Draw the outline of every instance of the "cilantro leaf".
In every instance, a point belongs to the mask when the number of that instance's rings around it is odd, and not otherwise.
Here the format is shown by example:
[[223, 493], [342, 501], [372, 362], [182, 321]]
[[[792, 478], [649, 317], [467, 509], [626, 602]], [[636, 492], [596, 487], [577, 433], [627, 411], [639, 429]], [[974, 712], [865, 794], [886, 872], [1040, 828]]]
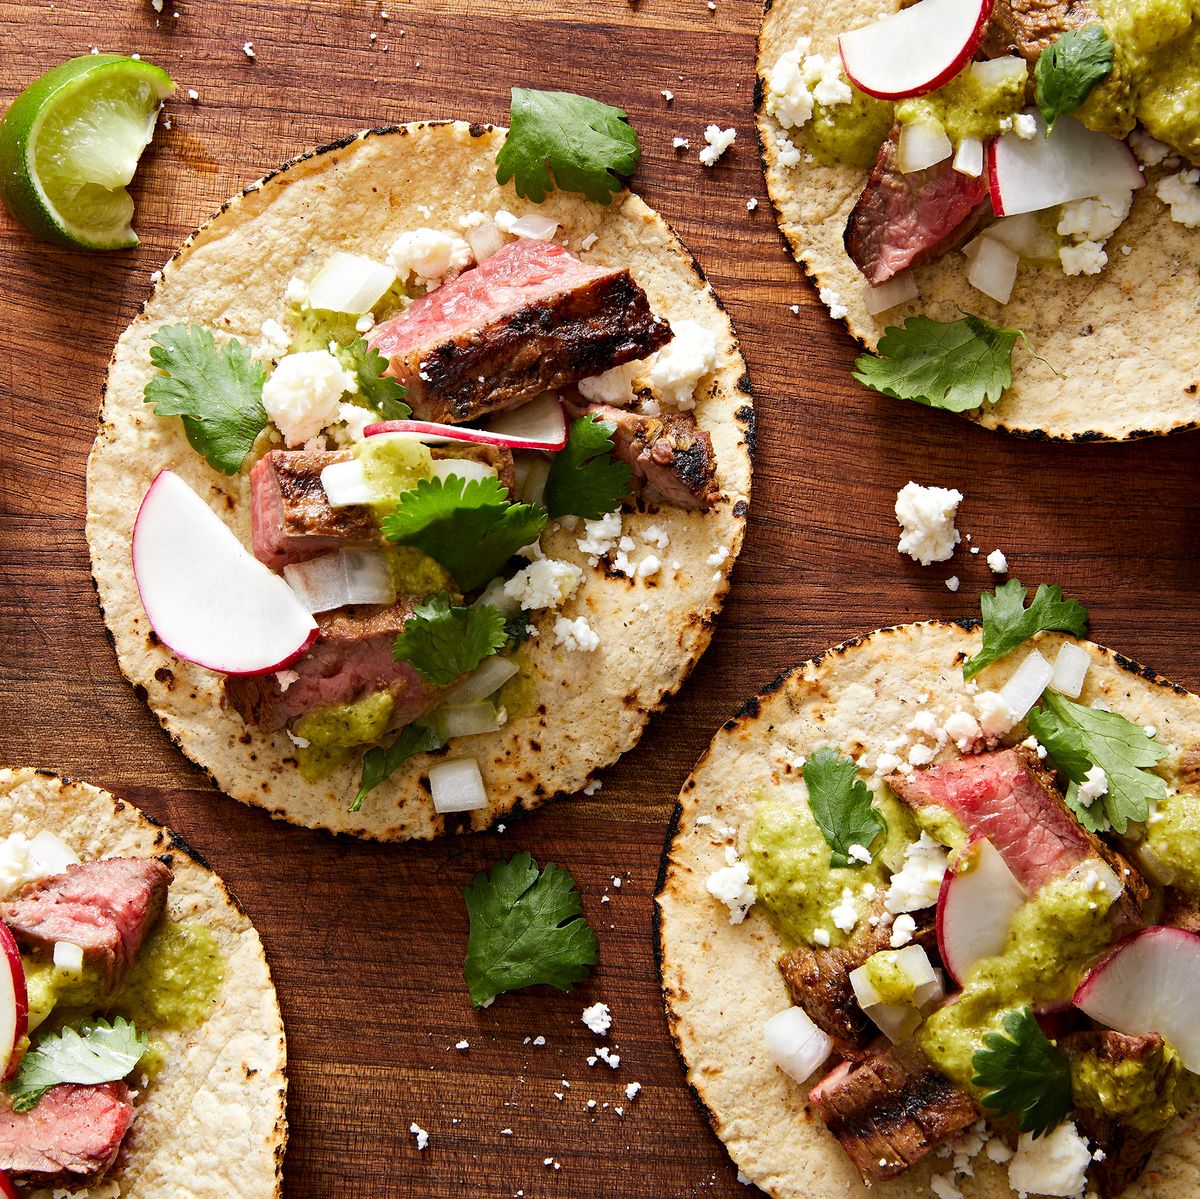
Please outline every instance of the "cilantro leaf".
[[359, 811], [367, 795], [385, 780], [403, 763], [418, 753], [435, 751], [446, 744], [434, 728], [413, 724], [404, 728], [390, 746], [369, 748], [363, 757], [360, 787], [349, 809], [352, 813]]
[[359, 337], [341, 350], [338, 356], [344, 368], [352, 372], [358, 383], [358, 391], [349, 397], [351, 401], [379, 413], [383, 420], [401, 420], [411, 415], [411, 408], [403, 402], [407, 394], [407, 389], [393, 377], [383, 375], [389, 365], [389, 360], [368, 344], [364, 338]]
[[1050, 133], [1057, 118], [1080, 107], [1097, 83], [1109, 75], [1113, 67], [1114, 49], [1103, 27], [1097, 23], [1078, 29], [1068, 29], [1040, 54], [1035, 68], [1036, 102], [1047, 124], [1046, 136]]
[[[1049, 690], [1043, 695], [1043, 705], [1030, 711], [1029, 728], [1046, 749], [1061, 772], [1070, 780], [1066, 801], [1085, 826], [1096, 832], [1107, 825], [1098, 818], [1100, 810], [1118, 833], [1125, 834], [1129, 820], [1146, 821], [1150, 802], [1166, 797], [1166, 782], [1148, 769], [1167, 756], [1167, 749], [1148, 736], [1144, 729], [1118, 714], [1077, 704]], [[1093, 765], [1102, 767], [1108, 779], [1108, 792], [1085, 807], [1078, 799], [1078, 788]]]
[[149, 380], [144, 390], [144, 402], [155, 404], [154, 413], [160, 417], [181, 416], [189, 443], [216, 469], [228, 475], [237, 473], [268, 419], [261, 398], [267, 371], [236, 338], [217, 349], [212, 332], [198, 325], [161, 326], [152, 336], [151, 361], [162, 373]]
[[423, 676], [438, 684], [448, 684], [472, 670], [484, 659], [493, 655], [507, 643], [508, 635], [502, 613], [491, 605], [451, 607], [449, 593], [442, 591], [414, 608], [402, 631], [396, 638], [393, 654], [397, 661], [407, 661]]
[[1071, 1072], [1067, 1057], [1042, 1032], [1031, 1009], [1027, 1007], [1005, 1013], [1002, 1019], [1006, 1034], [991, 1031], [983, 1037], [985, 1047], [973, 1055], [974, 1085], [986, 1091], [982, 1101], [983, 1105], [1001, 1114], [1019, 1114], [1019, 1130], [1033, 1133], [1035, 1138], [1047, 1134], [1065, 1119], [1072, 1106]]
[[872, 806], [872, 793], [857, 776], [857, 765], [850, 759], [843, 757], [826, 745], [807, 758], [802, 770], [808, 792], [808, 802], [814, 818], [832, 851], [830, 867], [856, 867], [865, 863], [849, 855], [850, 847], [856, 845], [868, 850], [879, 835], [886, 832], [886, 825], [879, 811]]
[[544, 495], [549, 514], [553, 519], [567, 514], [596, 520], [614, 510], [629, 493], [632, 472], [630, 466], [612, 457], [614, 423], [590, 414], [571, 423], [566, 446], [553, 458]]
[[470, 591], [494, 578], [513, 553], [538, 539], [547, 521], [546, 511], [533, 505], [508, 503], [506, 490], [494, 476], [470, 481], [454, 474], [444, 479], [421, 479], [416, 488], [405, 493], [393, 512], [380, 522], [384, 536], [395, 543], [416, 546], [449, 570], [463, 591]]
[[538, 984], [548, 984], [564, 992], [583, 979], [598, 959], [598, 938], [582, 913], [580, 897], [571, 873], [550, 863], [541, 873], [530, 855], [523, 851], [507, 862], [496, 862], [489, 875], [481, 871], [464, 891], [470, 926], [464, 974], [473, 1005], [483, 1006], [500, 993]]
[[61, 1083], [97, 1084], [122, 1080], [132, 1071], [148, 1047], [148, 1038], [130, 1022], [118, 1017], [111, 1022], [102, 1019], [86, 1022], [77, 1029], [69, 1026], [43, 1036], [22, 1060], [16, 1076], [8, 1083], [8, 1092], [14, 1111], [23, 1112], [34, 1107], [47, 1090]]
[[1015, 577], [997, 588], [994, 594], [984, 593], [980, 596], [983, 621], [982, 648], [963, 665], [964, 680], [969, 680], [987, 666], [1010, 652], [1039, 631], [1048, 630], [1067, 632], [1079, 637], [1085, 636], [1088, 628], [1088, 611], [1081, 603], [1073, 599], [1064, 599], [1060, 586], [1040, 584], [1029, 607], [1023, 606], [1028, 589]]
[[951, 322], [939, 322], [923, 316], [908, 317], [902, 327], [888, 327], [879, 342], [877, 353], [859, 356], [852, 376], [864, 385], [883, 394], [957, 412], [978, 408], [985, 402], [995, 403], [1012, 381], [1011, 355], [1018, 337], [1029, 347], [1028, 338], [1021, 330], [999, 326], [970, 314]]
[[636, 133], [623, 110], [573, 93], [512, 88], [510, 131], [496, 159], [496, 180], [503, 185], [513, 178], [518, 196], [540, 204], [555, 187], [584, 194], [589, 200], [606, 205], [623, 186], [622, 176], [633, 175], [640, 155]]

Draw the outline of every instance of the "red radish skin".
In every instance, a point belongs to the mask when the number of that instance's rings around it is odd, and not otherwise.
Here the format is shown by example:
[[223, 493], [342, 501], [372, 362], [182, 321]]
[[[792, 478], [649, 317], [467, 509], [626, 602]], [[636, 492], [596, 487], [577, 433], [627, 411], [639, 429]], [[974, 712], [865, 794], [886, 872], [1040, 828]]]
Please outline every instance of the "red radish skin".
[[0, 1171], [0, 1196], [3, 1196], [7, 1199], [19, 1199], [19, 1196], [13, 1184], [6, 1174]]
[[0, 946], [3, 950], [7, 970], [0, 979], [0, 1036], [12, 1025], [12, 1036], [7, 1047], [8, 1055], [1, 1081], [8, 1081], [16, 1071], [20, 1061], [16, 1048], [28, 1032], [28, 999], [24, 969], [17, 944], [7, 926], [0, 922]]
[[401, 420], [378, 422], [365, 426], [364, 436], [369, 437], [392, 433], [410, 433], [421, 437], [440, 438], [445, 440], [501, 446], [516, 449], [559, 451], [564, 448], [567, 440], [565, 421], [561, 436], [550, 440], [537, 440], [510, 436], [479, 429], [420, 421]]
[[[981, 41], [994, 7], [995, 0], [957, 0], [962, 7], [972, 6], [978, 9], [973, 26], [960, 43], [954, 46], [938, 60], [931, 61], [920, 80], [899, 88], [883, 84], [877, 76], [873, 82], [873, 65], [881, 60], [872, 56], [880, 53], [880, 48], [870, 45], [877, 37], [856, 37], [864, 29], [872, 29], [902, 15], [908, 23], [915, 20], [907, 15], [922, 11], [930, 17], [926, 23], [934, 35], [945, 23], [944, 13], [936, 11], [958, 6], [929, 0], [920, 1], [871, 25], [839, 35], [838, 45], [844, 68], [849, 79], [858, 89], [878, 99], [897, 100], [926, 94], [938, 88], [957, 75], [972, 58]], [[928, 40], [929, 54], [935, 53], [936, 40], [936, 35]], [[891, 60], [897, 55], [889, 44], [885, 52]]]

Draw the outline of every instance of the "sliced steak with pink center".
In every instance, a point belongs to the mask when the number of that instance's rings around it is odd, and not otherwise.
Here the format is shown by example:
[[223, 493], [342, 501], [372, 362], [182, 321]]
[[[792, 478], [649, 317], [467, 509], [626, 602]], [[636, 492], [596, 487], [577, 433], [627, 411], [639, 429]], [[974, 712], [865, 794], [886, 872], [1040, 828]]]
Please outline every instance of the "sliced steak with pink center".
[[167, 892], [173, 877], [171, 870], [157, 858], [129, 858], [113, 857], [70, 866], [64, 872], [25, 886], [16, 898], [0, 906], [0, 916], [22, 946], [50, 952], [57, 941], [81, 946], [87, 961], [100, 969], [111, 982], [131, 965], [147, 935], [163, 913]]
[[1119, 924], [1137, 924], [1142, 903], [1149, 897], [1148, 887], [1127, 861], [1082, 827], [1068, 809], [1052, 778], [1042, 769], [1035, 753], [1024, 746], [957, 758], [906, 775], [894, 774], [886, 780], [899, 797], [916, 811], [932, 806], [952, 815], [971, 839], [987, 838], [998, 851], [1020, 884], [1031, 894], [1086, 861], [1099, 859], [1111, 866], [1125, 890], [1114, 906], [1114, 915]]
[[100, 1180], [113, 1164], [135, 1114], [127, 1086], [122, 1082], [93, 1085], [66, 1084], [53, 1087], [28, 1112], [16, 1113], [0, 1105], [0, 1168], [17, 1183], [41, 1187], [81, 1188]]
[[522, 239], [509, 244], [475, 268], [418, 299], [368, 335], [370, 345], [391, 361], [390, 373], [408, 388], [406, 401], [420, 418], [458, 424], [513, 406], [550, 389], [560, 388], [658, 350], [672, 338], [669, 326], [652, 313], [645, 293], [626, 270], [585, 264], [555, 243]]
[[849, 217], [844, 233], [846, 252], [871, 285], [879, 285], [905, 269], [941, 257], [971, 231], [987, 200], [988, 186], [985, 177], [974, 179], [954, 169], [950, 157], [924, 170], [903, 174], [898, 166], [899, 124], [883, 143], [867, 183]]
[[867, 1185], [897, 1176], [936, 1147], [980, 1119], [977, 1104], [930, 1065], [911, 1042], [879, 1049], [859, 1063], [846, 1062], [836, 1067], [810, 1092], [809, 1101], [817, 1108], [827, 1127], [837, 1138]]
[[[226, 699], [246, 723], [274, 732], [283, 729], [289, 722], [314, 709], [333, 704], [350, 704], [378, 691], [390, 691], [394, 701], [391, 728], [404, 727], [435, 705], [442, 689], [422, 677], [409, 663], [396, 661], [392, 654], [395, 639], [412, 613], [415, 600], [409, 597], [393, 605], [347, 607], [316, 617], [320, 630], [313, 648], [287, 671], [262, 676], [226, 677], [224, 681]], [[289, 682], [291, 673], [300, 676]]]
[[[331, 506], [320, 480], [321, 472], [328, 466], [351, 459], [351, 451], [275, 450], [262, 457], [250, 471], [252, 543], [256, 558], [276, 569], [346, 546], [370, 544], [382, 538], [373, 511], [366, 505]], [[506, 447], [473, 443], [429, 447], [433, 460], [462, 459], [477, 461], [496, 469], [501, 484], [513, 494], [515, 488], [512, 452]]]

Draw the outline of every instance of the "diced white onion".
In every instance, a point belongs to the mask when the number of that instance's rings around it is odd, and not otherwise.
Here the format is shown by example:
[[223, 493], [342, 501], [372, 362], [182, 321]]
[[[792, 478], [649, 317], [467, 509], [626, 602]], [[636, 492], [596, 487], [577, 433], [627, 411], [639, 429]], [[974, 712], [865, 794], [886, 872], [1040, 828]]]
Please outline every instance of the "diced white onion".
[[435, 459], [432, 464], [433, 476], [444, 480], [452, 476], [472, 481], [497, 476], [496, 468], [486, 463], [466, 458]]
[[464, 705], [443, 705], [436, 714], [438, 730], [444, 740], [465, 736], [477, 735], [496, 731], [507, 722], [507, 711], [501, 707], [498, 712], [490, 702], [484, 700]]
[[528, 214], [516, 220], [509, 225], [507, 231], [513, 235], [520, 238], [538, 240], [548, 240], [553, 237], [559, 225], [559, 221], [539, 214]]
[[1046, 658], [1034, 648], [1026, 657], [1000, 690], [999, 694], [1012, 712], [1014, 723], [1022, 719], [1040, 698], [1053, 675], [1053, 667]]
[[84, 954], [81, 946], [67, 942], [56, 942], [53, 951], [53, 963], [56, 968], [72, 973], [78, 974], [82, 971], [84, 960]]
[[956, 171], [972, 178], [977, 178], [982, 174], [984, 159], [984, 145], [981, 139], [972, 137], [964, 137], [960, 142], [954, 156], [952, 165]]
[[1002, 218], [986, 229], [987, 236], [1006, 245], [1022, 257], [1034, 261], [1057, 260], [1058, 242], [1042, 224], [1040, 214], [1031, 212]]
[[337, 507], [371, 503], [377, 497], [374, 489], [368, 484], [362, 461], [356, 457], [345, 461], [333, 463], [322, 469], [320, 477], [322, 486], [331, 507]]
[[304, 606], [313, 614], [353, 604], [379, 604], [395, 602], [395, 590], [383, 556], [375, 549], [344, 548], [301, 563], [284, 566], [284, 577]]
[[[502, 578], [493, 579], [481, 594], [474, 602], [472, 606], [479, 607], [487, 605], [497, 608], [506, 619], [514, 619], [521, 611], [519, 601], [507, 595], [504, 590], [506, 581]], [[488, 659], [484, 666], [496, 659]]]
[[551, 465], [549, 460], [540, 456], [523, 456], [514, 460], [514, 471], [516, 486], [516, 497], [520, 502], [528, 504], [542, 504]]
[[367, 313], [396, 280], [396, 271], [390, 267], [361, 255], [337, 251], [309, 285], [308, 301], [312, 308], [356, 315]]
[[901, 1003], [886, 1002], [871, 982], [867, 963], [850, 972], [849, 978], [857, 1000], [864, 1013], [896, 1044], [908, 1038], [920, 1024], [923, 1010], [944, 998], [943, 982], [932, 965], [924, 948], [918, 945], [911, 945], [889, 955], [889, 960], [911, 981], [913, 988], [911, 999]]
[[561, 442], [566, 433], [566, 423], [561, 402], [556, 392], [546, 392], [529, 402], [496, 417], [487, 424], [488, 431], [517, 439], [554, 445]]
[[918, 297], [918, 287], [911, 271], [902, 271], [878, 286], [866, 285], [865, 302], [868, 313], [874, 315]]
[[493, 221], [486, 221], [465, 231], [463, 235], [471, 248], [477, 264], [496, 254], [505, 244], [504, 234]]
[[780, 1069], [798, 1083], [804, 1083], [829, 1056], [834, 1046], [828, 1035], [818, 1028], [801, 1008], [794, 1006], [778, 1013], [767, 1020], [763, 1026], [763, 1037], [769, 1056]]
[[953, 146], [941, 125], [935, 122], [921, 122], [902, 125], [897, 154], [898, 167], [902, 173], [910, 173], [930, 167], [949, 157], [953, 152]]
[[1093, 890], [1097, 894], [1105, 894], [1110, 901], [1116, 901], [1122, 893], [1123, 887], [1114, 870], [1109, 864], [1098, 858], [1089, 858], [1077, 864], [1067, 875], [1070, 880], [1091, 880]]
[[1015, 251], [984, 233], [973, 242], [974, 252], [969, 258], [967, 280], [974, 287], [1003, 305], [1010, 299], [1019, 266], [1019, 256]]
[[477, 761], [473, 758], [461, 758], [437, 763], [429, 769], [429, 780], [435, 812], [444, 814], [483, 809], [488, 806], [488, 797]]
[[79, 864], [80, 859], [71, 847], [54, 833], [48, 830], [42, 830], [31, 839], [28, 850], [29, 863], [38, 871], [39, 878], [60, 874], [72, 865]]
[[483, 700], [490, 696], [517, 674], [519, 669], [516, 663], [510, 658], [495, 656], [487, 659], [469, 675], [445, 695], [443, 702], [445, 706], [463, 706]]
[[968, 69], [987, 92], [1009, 82], [1019, 82], [1023, 84], [1028, 78], [1028, 69], [1024, 59], [1014, 56], [1004, 56], [999, 58], [972, 62]]
[[1173, 883], [1177, 875], [1176, 869], [1165, 862], [1143, 842], [1134, 852], [1134, 856], [1144, 875], [1153, 883], [1159, 886], [1168, 886]]
[[1071, 642], [1063, 642], [1054, 661], [1053, 670], [1049, 685], [1054, 691], [1071, 698], [1078, 698], [1091, 662], [1091, 656], [1083, 648]]

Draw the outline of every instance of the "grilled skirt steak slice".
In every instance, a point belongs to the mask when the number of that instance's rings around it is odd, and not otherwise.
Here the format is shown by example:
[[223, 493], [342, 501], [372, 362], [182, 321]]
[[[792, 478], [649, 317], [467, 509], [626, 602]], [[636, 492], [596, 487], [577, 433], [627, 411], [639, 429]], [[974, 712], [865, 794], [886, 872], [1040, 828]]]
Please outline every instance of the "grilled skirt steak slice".
[[51, 953], [57, 941], [80, 945], [88, 962], [99, 968], [112, 983], [132, 964], [147, 935], [162, 915], [173, 872], [157, 858], [106, 858], [67, 867], [66, 871], [25, 886], [16, 898], [0, 906], [0, 916], [21, 945]]
[[683, 509], [708, 510], [720, 496], [710, 435], [699, 428], [692, 412], [665, 413], [660, 416], [650, 416], [602, 404], [591, 404], [581, 411], [614, 423], [616, 428], [613, 438], [615, 456], [629, 465], [633, 473], [633, 483], [649, 497]]
[[353, 703], [376, 691], [389, 690], [395, 702], [391, 727], [400, 729], [431, 709], [442, 690], [420, 676], [409, 663], [395, 661], [392, 652], [395, 639], [412, 613], [414, 601], [410, 596], [394, 605], [351, 606], [316, 616], [320, 631], [312, 649], [289, 669], [300, 677], [284, 687], [278, 676], [287, 672], [257, 676], [227, 676], [224, 681], [226, 699], [246, 723], [273, 732], [283, 729], [289, 722], [320, 706]]
[[984, 56], [991, 58], [1016, 53], [1034, 65], [1042, 51], [1068, 29], [1079, 29], [1100, 21], [1096, 11], [1087, 0], [996, 0], [981, 45]]
[[931, 1066], [912, 1043], [882, 1048], [859, 1063], [841, 1063], [810, 1092], [809, 1098], [856, 1167], [866, 1185], [897, 1176], [941, 1143], [977, 1121], [981, 1113], [973, 1098], [958, 1089]]
[[458, 424], [515, 405], [546, 390], [558, 389], [656, 351], [671, 339], [670, 327], [651, 312], [646, 294], [626, 270], [584, 264], [555, 243], [519, 239], [473, 269], [416, 300], [396, 316], [376, 327], [367, 338], [372, 347], [391, 360], [391, 373], [408, 388], [406, 401], [420, 418]]
[[847, 253], [872, 286], [879, 285], [905, 269], [941, 257], [970, 232], [988, 197], [987, 178], [973, 179], [954, 169], [949, 158], [927, 169], [906, 174], [898, 168], [899, 125], [895, 125], [882, 145], [865, 187], [847, 221], [843, 239]]
[[1117, 926], [1135, 925], [1150, 891], [1143, 880], [1127, 861], [1082, 827], [1066, 806], [1051, 776], [1042, 769], [1036, 755], [1024, 746], [958, 758], [904, 775], [891, 775], [886, 781], [903, 801], [918, 812], [931, 804], [953, 815], [971, 838], [985, 837], [991, 841], [1022, 886], [1031, 893], [1091, 858], [1109, 863], [1125, 890], [1112, 909]]
[[49, 1089], [31, 1110], [19, 1114], [0, 1104], [0, 1168], [17, 1183], [46, 1188], [63, 1187], [75, 1190], [99, 1181], [113, 1164], [135, 1113], [127, 1087], [122, 1081], [96, 1085], [63, 1084]]
[[[319, 479], [323, 468], [350, 459], [351, 451], [275, 450], [264, 456], [251, 470], [251, 508], [252, 542], [256, 558], [273, 568], [303, 561], [344, 546], [369, 544], [380, 539], [379, 526], [370, 508], [364, 505], [331, 506]], [[473, 443], [429, 447], [433, 460], [468, 459], [495, 467], [501, 484], [513, 494], [515, 487], [512, 452], [507, 448]]]

